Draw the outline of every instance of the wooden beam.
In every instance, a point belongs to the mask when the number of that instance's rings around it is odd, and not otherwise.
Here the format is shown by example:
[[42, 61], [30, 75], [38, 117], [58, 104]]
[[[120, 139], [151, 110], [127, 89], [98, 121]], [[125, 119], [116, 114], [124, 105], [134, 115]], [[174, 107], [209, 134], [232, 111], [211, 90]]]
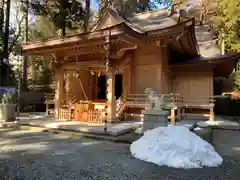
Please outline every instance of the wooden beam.
[[85, 33], [76, 34], [71, 36], [69, 36], [62, 38], [53, 39], [46, 41], [41, 41], [24, 44], [22, 45], [24, 53], [25, 51], [30, 52], [31, 50], [43, 48], [49, 48], [63, 45], [76, 44], [81, 44], [81, 46], [88, 46], [89, 44], [103, 42], [103, 38], [106, 36], [106, 32], [110, 31], [111, 37], [111, 39], [118, 36], [123, 33], [121, 25], [117, 25], [115, 26], [110, 28], [106, 30], [106, 29], [100, 31]]
[[104, 66], [104, 62], [105, 64], [104, 60], [98, 60], [94, 61], [82, 61], [76, 62], [64, 63], [65, 67], [65, 68], [74, 66], [78, 67], [76, 66], [92, 67]]
[[134, 45], [132, 46], [136, 45], [144, 47], [146, 44], [144, 41], [145, 40], [139, 39], [138, 39], [127, 34], [123, 34], [120, 36], [121, 40], [122, 41], [129, 44]]

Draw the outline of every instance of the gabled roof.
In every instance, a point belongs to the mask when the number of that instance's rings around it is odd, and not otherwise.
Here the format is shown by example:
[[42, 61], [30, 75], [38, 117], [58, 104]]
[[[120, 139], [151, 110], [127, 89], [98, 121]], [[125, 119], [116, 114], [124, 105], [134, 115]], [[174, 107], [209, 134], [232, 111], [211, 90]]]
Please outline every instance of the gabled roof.
[[[109, 28], [110, 27], [123, 23], [134, 29], [131, 25], [131, 22], [123, 16], [121, 15], [120, 14], [117, 10], [113, 10], [112, 8], [107, 8], [105, 13], [104, 14], [101, 18], [99, 22], [92, 28], [91, 32], [92, 32]], [[140, 29], [136, 31], [138, 31], [143, 32], [140, 30]]]
[[[178, 23], [178, 14], [169, 15], [169, 11], [166, 9], [161, 10], [142, 13], [135, 14], [127, 18], [123, 16], [117, 11], [109, 8], [102, 17], [101, 19], [90, 32], [86, 33], [82, 33], [62, 38], [53, 39], [46, 41], [42, 41], [38, 42], [30, 43], [23, 45], [23, 51], [34, 51], [38, 49], [54, 48], [61, 45], [65, 46], [69, 46], [69, 44], [77, 43], [80, 46], [89, 41], [95, 39], [101, 39], [105, 36], [104, 33], [105, 30], [111, 30], [111, 37], [115, 36], [120, 38], [126, 36], [135, 38], [134, 42], [143, 43], [139, 41], [147, 41], [152, 38], [160, 38], [175, 34], [179, 35], [178, 42], [172, 42], [176, 45], [181, 46], [185, 46], [179, 49], [184, 49], [185, 53], [191, 53], [195, 56], [199, 55], [196, 49], [197, 49], [195, 45], [196, 43], [194, 35], [194, 19], [189, 19], [183, 22]], [[179, 44], [181, 38], [181, 40], [187, 39], [187, 43], [183, 44]], [[185, 38], [184, 36], [189, 36], [189, 37]], [[188, 32], [185, 34], [184, 32]], [[190, 37], [193, 36], [194, 38]]]
[[163, 9], [159, 10], [140, 13], [133, 14], [132, 16], [128, 17], [124, 17], [121, 13], [116, 10], [111, 9], [113, 8], [108, 8], [106, 12], [104, 14], [101, 19], [94, 27], [91, 31], [94, 31], [108, 28], [115, 25], [119, 24], [124, 23], [131, 28], [137, 32], [142, 33], [155, 30], [158, 30], [170, 27], [175, 25], [179, 23], [178, 22], [179, 14], [174, 14], [170, 16], [169, 14], [169, 10], [167, 9]]

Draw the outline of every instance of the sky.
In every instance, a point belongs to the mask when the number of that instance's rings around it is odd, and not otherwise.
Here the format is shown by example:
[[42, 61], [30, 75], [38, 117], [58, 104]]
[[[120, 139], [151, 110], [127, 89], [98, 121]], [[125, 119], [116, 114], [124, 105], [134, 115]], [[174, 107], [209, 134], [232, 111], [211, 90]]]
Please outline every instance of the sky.
[[91, 7], [96, 10], [98, 9], [98, 5], [97, 0], [91, 0]]

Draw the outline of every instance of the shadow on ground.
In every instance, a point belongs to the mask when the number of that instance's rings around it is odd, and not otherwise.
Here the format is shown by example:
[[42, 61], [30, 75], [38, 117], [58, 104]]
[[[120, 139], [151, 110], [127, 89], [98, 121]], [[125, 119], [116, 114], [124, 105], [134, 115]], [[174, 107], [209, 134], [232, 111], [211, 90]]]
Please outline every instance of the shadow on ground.
[[54, 180], [69, 180], [73, 179], [84, 180], [116, 180], [157, 180], [174, 179], [181, 180], [201, 179], [205, 180], [218, 179], [229, 180], [236, 179], [240, 179], [240, 174], [239, 170], [240, 164], [239, 156], [224, 156], [224, 163], [219, 168], [208, 168], [187, 170], [163, 167], [141, 161], [132, 157], [129, 150], [129, 145], [125, 144], [107, 142], [81, 138], [76, 138], [58, 134], [49, 134], [11, 129], [0, 129], [0, 175], [1, 179], [12, 180], [39, 180], [43, 179]]

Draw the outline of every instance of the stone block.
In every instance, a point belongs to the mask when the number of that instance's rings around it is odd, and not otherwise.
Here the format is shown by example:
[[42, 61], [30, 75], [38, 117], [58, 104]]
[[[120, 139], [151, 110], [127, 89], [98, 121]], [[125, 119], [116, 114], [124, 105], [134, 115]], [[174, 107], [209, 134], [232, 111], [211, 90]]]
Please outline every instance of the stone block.
[[160, 111], [152, 110], [148, 110], [144, 112], [144, 116], [143, 129], [144, 132], [148, 130], [163, 126], [168, 126], [168, 120], [167, 115], [168, 117], [168, 111]]

